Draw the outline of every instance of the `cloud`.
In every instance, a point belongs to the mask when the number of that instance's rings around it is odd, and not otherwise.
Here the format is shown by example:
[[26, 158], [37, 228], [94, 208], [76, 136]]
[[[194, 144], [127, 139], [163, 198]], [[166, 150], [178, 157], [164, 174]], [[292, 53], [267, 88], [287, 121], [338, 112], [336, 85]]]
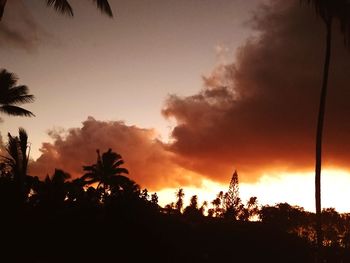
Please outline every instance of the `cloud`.
[[[172, 133], [173, 142], [167, 149], [177, 155], [177, 164], [202, 174], [214, 180], [226, 181], [233, 168], [239, 169], [241, 181], [256, 181], [262, 174], [274, 171], [299, 171], [313, 169], [317, 112], [321, 85], [325, 42], [325, 31], [321, 20], [316, 17], [313, 9], [302, 5], [296, 0], [275, 0], [259, 7], [249, 24], [256, 30], [254, 36], [249, 39], [236, 52], [235, 62], [231, 64], [223, 64], [217, 67], [210, 76], [204, 78], [204, 88], [196, 95], [185, 97], [170, 95], [162, 111], [165, 117], [175, 119], [177, 124]], [[324, 152], [324, 163], [329, 166], [348, 168], [350, 145], [350, 88], [350, 60], [349, 51], [345, 50], [338, 28], [334, 32], [333, 51], [325, 125]]]
[[21, 1], [16, 0], [8, 1], [7, 0], [6, 11], [2, 20], [0, 23], [0, 48], [12, 48], [21, 49], [25, 50], [29, 52], [36, 51], [42, 40], [48, 38], [49, 34], [44, 31], [36, 22], [30, 12]]
[[[126, 125], [122, 122], [112, 121], [99, 121], [89, 117], [80, 128], [73, 128], [63, 132], [51, 132], [53, 143], [44, 143], [41, 149], [42, 154], [30, 167], [30, 174], [44, 176], [53, 172], [54, 168], [61, 168], [69, 172], [74, 176], [79, 176], [83, 173], [82, 166], [96, 162], [96, 149], [103, 151], [111, 148], [121, 154], [130, 173], [131, 178], [143, 186], [156, 190], [165, 187], [175, 187], [199, 184], [204, 177], [226, 183], [233, 170], [237, 168], [242, 182], [254, 182], [266, 173], [313, 171], [314, 158], [316, 123], [323, 67], [325, 31], [321, 20], [314, 14], [314, 9], [301, 6], [299, 0], [274, 0], [258, 8], [249, 24], [257, 31], [237, 51], [232, 64], [222, 64], [216, 67], [210, 75], [203, 77], [204, 87], [196, 94], [185, 97], [170, 95], [161, 111], [166, 118], [175, 120], [176, 125], [172, 132], [172, 142], [165, 144], [158, 141], [155, 131]], [[324, 166], [348, 169], [350, 146], [350, 88], [350, 53], [344, 48], [343, 39], [338, 30], [334, 30], [333, 49], [324, 137]]]
[[142, 129], [135, 126], [127, 126], [123, 122], [113, 121], [99, 121], [89, 117], [83, 124], [81, 128], [72, 128], [65, 132], [61, 131], [51, 131], [49, 135], [53, 138], [53, 143], [44, 143], [41, 149], [42, 155], [35, 161], [30, 164], [30, 174], [43, 177], [48, 174], [52, 174], [55, 168], [60, 168], [72, 174], [73, 177], [80, 177], [83, 173], [82, 165], [90, 165], [96, 162], [96, 149], [100, 149], [101, 152], [105, 152], [110, 148], [122, 155], [123, 159], [125, 163], [124, 167], [129, 170], [130, 177], [142, 186], [155, 190], [165, 186], [170, 187], [177, 187], [181, 185], [192, 184], [197, 184], [195, 179], [192, 183], [193, 178], [189, 177], [189, 173], [182, 168], [175, 164], [173, 154], [165, 150], [162, 144], [156, 138], [156, 134], [154, 130], [146, 129]]

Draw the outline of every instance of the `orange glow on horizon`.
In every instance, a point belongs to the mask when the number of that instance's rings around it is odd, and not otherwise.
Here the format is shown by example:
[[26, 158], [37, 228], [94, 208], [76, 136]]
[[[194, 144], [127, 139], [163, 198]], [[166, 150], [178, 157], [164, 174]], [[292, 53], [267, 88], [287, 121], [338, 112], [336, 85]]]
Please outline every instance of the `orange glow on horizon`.
[[[254, 183], [240, 183], [240, 197], [244, 203], [252, 196], [256, 196], [260, 205], [274, 205], [278, 203], [286, 202], [292, 205], [302, 206], [305, 210], [314, 212], [315, 201], [314, 196], [314, 172], [309, 172], [287, 173], [267, 173], [262, 176], [258, 182]], [[339, 212], [350, 212], [350, 193], [349, 189], [350, 181], [350, 172], [340, 169], [326, 169], [322, 171], [322, 208], [334, 207]], [[229, 180], [226, 185], [207, 180], [202, 180], [202, 187], [183, 187], [185, 194], [185, 205], [187, 205], [191, 196], [198, 195], [199, 206], [203, 201], [207, 201], [209, 205], [220, 191], [227, 191]], [[164, 206], [176, 200], [175, 196], [176, 188], [166, 188], [157, 192], [159, 199], [160, 205]]]

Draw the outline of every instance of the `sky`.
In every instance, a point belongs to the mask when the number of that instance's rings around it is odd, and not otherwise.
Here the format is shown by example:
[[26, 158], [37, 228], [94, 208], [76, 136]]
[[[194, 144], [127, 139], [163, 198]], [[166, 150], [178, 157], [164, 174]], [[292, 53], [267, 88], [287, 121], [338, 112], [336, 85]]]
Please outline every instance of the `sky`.
[[[184, 187], [188, 197], [196, 193], [210, 202], [219, 191], [226, 189], [234, 170], [238, 170], [243, 200], [255, 194], [263, 205], [286, 201], [313, 211], [314, 196], [313, 177], [315, 132], [319, 91], [321, 83], [324, 45], [324, 28], [312, 9], [300, 5], [299, 0], [259, 0], [249, 1], [237, 0], [127, 1], [110, 1], [115, 17], [111, 19], [103, 15], [88, 1], [71, 1], [75, 14], [74, 18], [61, 16], [45, 6], [45, 1], [9, 1], [0, 29], [0, 53], [3, 67], [19, 76], [19, 84], [25, 84], [36, 97], [36, 102], [25, 107], [35, 113], [35, 118], [13, 118], [2, 116], [0, 131], [5, 141], [7, 132], [16, 133], [19, 125], [28, 131], [33, 162], [30, 168], [31, 174], [42, 176], [53, 173], [54, 168], [61, 168], [71, 173], [73, 177], [82, 175], [82, 165], [92, 164], [96, 159], [96, 149], [103, 151], [111, 148], [122, 155], [133, 179], [142, 186], [158, 192], [163, 204], [174, 198], [175, 188]], [[325, 128], [324, 153], [323, 199], [325, 207], [335, 207], [340, 211], [350, 211], [350, 205], [343, 200], [349, 200], [350, 192], [345, 187], [350, 184], [349, 164], [350, 130], [349, 122], [350, 106], [348, 102], [350, 74], [349, 55], [343, 46], [341, 34], [336, 29], [333, 41], [333, 52]]]

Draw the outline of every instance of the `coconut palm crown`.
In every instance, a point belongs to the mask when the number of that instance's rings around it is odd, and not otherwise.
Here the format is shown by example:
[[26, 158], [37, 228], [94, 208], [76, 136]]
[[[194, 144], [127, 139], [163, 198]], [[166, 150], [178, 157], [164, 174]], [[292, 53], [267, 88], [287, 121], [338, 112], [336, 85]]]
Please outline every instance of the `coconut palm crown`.
[[124, 178], [123, 174], [128, 174], [128, 170], [119, 166], [124, 165], [121, 155], [117, 154], [110, 149], [101, 155], [99, 150], [97, 150], [97, 162], [92, 165], [83, 167], [84, 171], [86, 171], [82, 178], [87, 185], [97, 184], [98, 190], [101, 186], [105, 195], [107, 194], [107, 190], [118, 185], [120, 180], [120, 179]]
[[[70, 16], [74, 16], [73, 8], [71, 6], [68, 0], [43, 0], [41, 1], [46, 2], [46, 6], [56, 9], [54, 10], [61, 14]], [[108, 0], [92, 0], [100, 11], [110, 17], [113, 17], [113, 13], [110, 6], [108, 2]], [[0, 21], [3, 16], [7, 1], [8, 0], [0, 0]]]
[[34, 96], [29, 94], [29, 90], [27, 86], [24, 85], [16, 86], [18, 78], [13, 74], [4, 69], [0, 71], [0, 111], [8, 115], [17, 116], [23, 116], [30, 117], [35, 115], [31, 112], [18, 106], [19, 104], [29, 103], [34, 101]]

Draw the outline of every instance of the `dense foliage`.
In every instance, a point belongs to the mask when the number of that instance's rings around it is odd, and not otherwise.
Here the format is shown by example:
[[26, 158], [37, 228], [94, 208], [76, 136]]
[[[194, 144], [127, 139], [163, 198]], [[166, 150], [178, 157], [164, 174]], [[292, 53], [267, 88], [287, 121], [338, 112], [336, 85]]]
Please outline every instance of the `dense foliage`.
[[[127, 177], [128, 170], [122, 167], [123, 163], [122, 156], [110, 150], [101, 154], [97, 150], [97, 160], [95, 164], [83, 167], [81, 177], [72, 179], [68, 173], [58, 169], [51, 175], [43, 179], [27, 174], [28, 154], [26, 133], [22, 128], [18, 136], [9, 136], [5, 154], [0, 165], [0, 203], [2, 214], [0, 219], [2, 231], [1, 239], [2, 258], [10, 258], [11, 262], [102, 262], [101, 260], [112, 262], [131, 262], [151, 259], [164, 262], [215, 262], [221, 260], [230, 260], [238, 262], [312, 262], [315, 254], [315, 214], [306, 211], [302, 208], [283, 203], [272, 206], [259, 206], [257, 198], [252, 196], [245, 204], [239, 197], [238, 173], [234, 172], [227, 193], [220, 192], [214, 200], [199, 204], [197, 196], [192, 196], [187, 206], [184, 201], [185, 192], [180, 188], [174, 195], [175, 201], [163, 207], [158, 205], [158, 197], [156, 193], [151, 194]], [[322, 214], [323, 220], [324, 246], [323, 253], [328, 262], [348, 262], [350, 242], [350, 215], [337, 213], [334, 209], [325, 209]]]

